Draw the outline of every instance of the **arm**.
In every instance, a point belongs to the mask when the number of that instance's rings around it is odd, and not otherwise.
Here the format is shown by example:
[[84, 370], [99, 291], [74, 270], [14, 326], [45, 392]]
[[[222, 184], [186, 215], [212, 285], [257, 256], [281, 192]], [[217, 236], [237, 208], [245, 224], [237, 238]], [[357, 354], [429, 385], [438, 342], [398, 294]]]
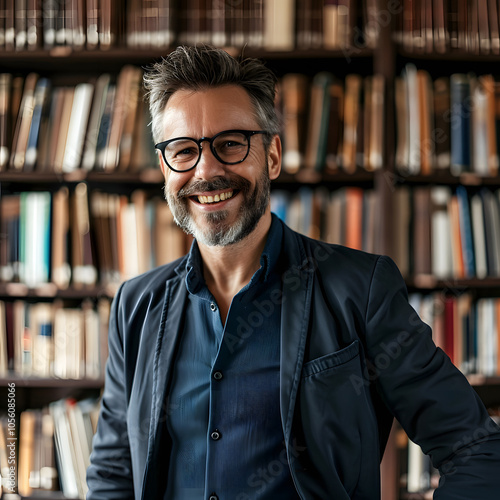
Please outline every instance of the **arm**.
[[134, 492], [127, 424], [127, 393], [125, 385], [125, 373], [123, 334], [119, 329], [118, 315], [121, 288], [114, 299], [111, 311], [109, 326], [109, 355], [106, 367], [105, 388], [103, 394], [97, 430], [93, 443], [93, 450], [91, 456], [91, 464], [87, 471], [87, 481], [89, 489], [87, 500], [109, 500], [116, 499], [125, 500], [134, 498]]
[[424, 453], [429, 454], [435, 467], [439, 469], [441, 476], [439, 486], [434, 495], [435, 500], [468, 500], [475, 498], [483, 500], [496, 499], [500, 490], [500, 429], [493, 423], [480, 399], [461, 372], [454, 366], [444, 352], [436, 347], [432, 341], [430, 328], [424, 324], [408, 303], [406, 287], [402, 278], [394, 263], [389, 258], [381, 257], [376, 264], [372, 280], [366, 314], [366, 334], [367, 356], [373, 365], [377, 388], [384, 402], [401, 424], [411, 439], [422, 447]]

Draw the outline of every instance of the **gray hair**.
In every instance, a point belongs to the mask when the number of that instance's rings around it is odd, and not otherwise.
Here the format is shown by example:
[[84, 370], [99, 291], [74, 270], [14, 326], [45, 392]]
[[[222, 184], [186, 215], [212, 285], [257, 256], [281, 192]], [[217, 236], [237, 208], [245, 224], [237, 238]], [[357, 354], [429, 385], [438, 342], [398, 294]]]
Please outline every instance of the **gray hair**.
[[168, 101], [172, 94], [179, 90], [189, 90], [198, 91], [226, 85], [238, 85], [247, 91], [254, 107], [256, 120], [261, 128], [271, 133], [266, 139], [267, 146], [273, 135], [278, 134], [280, 130], [279, 123], [274, 104], [276, 89], [276, 77], [272, 71], [266, 67], [262, 61], [253, 58], [237, 59], [229, 55], [226, 51], [206, 45], [193, 47], [189, 46], [179, 46], [165, 58], [151, 66], [144, 74], [144, 84], [149, 102], [153, 138], [156, 143], [163, 140], [162, 114]]

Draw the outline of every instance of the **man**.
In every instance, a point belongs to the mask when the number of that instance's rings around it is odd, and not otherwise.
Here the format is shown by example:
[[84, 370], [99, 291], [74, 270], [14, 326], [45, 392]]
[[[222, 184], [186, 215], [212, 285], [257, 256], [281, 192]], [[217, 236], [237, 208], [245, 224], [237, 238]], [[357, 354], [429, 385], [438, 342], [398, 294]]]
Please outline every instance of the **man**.
[[380, 499], [379, 465], [394, 416], [431, 458], [443, 475], [435, 499], [497, 499], [499, 490], [500, 433], [471, 387], [442, 351], [432, 343], [430, 330], [409, 306], [404, 281], [390, 259], [308, 239], [290, 230], [269, 211], [269, 182], [279, 176], [282, 153], [274, 107], [275, 79], [271, 72], [256, 60], [237, 61], [219, 49], [180, 47], [146, 74], [154, 135], [165, 180], [165, 195], [177, 223], [196, 238], [188, 256], [123, 284], [115, 297], [110, 322], [108, 364], [100, 418], [88, 475], [89, 500], [132, 499], [218, 500]]

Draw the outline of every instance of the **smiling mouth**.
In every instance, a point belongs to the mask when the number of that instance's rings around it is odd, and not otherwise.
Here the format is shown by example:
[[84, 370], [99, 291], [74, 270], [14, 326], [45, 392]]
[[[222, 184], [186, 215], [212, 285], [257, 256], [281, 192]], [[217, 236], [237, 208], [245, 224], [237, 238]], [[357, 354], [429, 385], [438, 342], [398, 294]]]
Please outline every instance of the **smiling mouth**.
[[228, 199], [232, 197], [235, 191], [231, 190], [229, 191], [223, 192], [219, 194], [212, 196], [199, 195], [194, 197], [193, 198], [201, 204], [215, 204]]

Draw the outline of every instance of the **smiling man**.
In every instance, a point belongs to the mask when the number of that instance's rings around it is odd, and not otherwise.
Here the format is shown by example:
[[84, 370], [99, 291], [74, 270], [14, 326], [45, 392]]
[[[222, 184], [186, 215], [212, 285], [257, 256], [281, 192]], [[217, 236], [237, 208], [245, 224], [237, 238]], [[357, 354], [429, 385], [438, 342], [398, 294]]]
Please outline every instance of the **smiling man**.
[[435, 499], [495, 499], [499, 490], [500, 433], [470, 385], [441, 350], [433, 344], [430, 330], [409, 305], [404, 281], [390, 259], [308, 239], [290, 230], [269, 211], [270, 182], [279, 176], [281, 163], [279, 126], [274, 107], [275, 77], [262, 63], [254, 59], [236, 60], [224, 51], [207, 47], [179, 47], [146, 74], [154, 137], [165, 182], [165, 196], [178, 225], [195, 238], [188, 256], [122, 284], [115, 298], [109, 325], [109, 354], [101, 412], [88, 474], [89, 500], [135, 499], [206, 500], [380, 499], [379, 465], [394, 416], [430, 457], [443, 475]]

